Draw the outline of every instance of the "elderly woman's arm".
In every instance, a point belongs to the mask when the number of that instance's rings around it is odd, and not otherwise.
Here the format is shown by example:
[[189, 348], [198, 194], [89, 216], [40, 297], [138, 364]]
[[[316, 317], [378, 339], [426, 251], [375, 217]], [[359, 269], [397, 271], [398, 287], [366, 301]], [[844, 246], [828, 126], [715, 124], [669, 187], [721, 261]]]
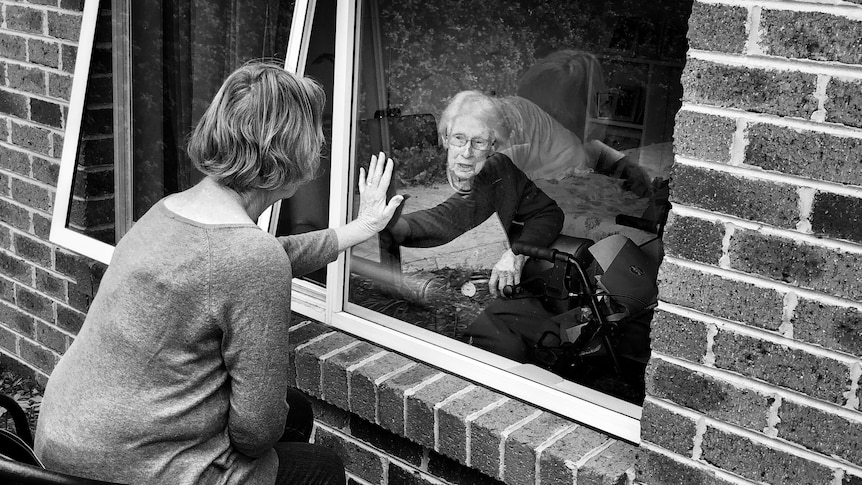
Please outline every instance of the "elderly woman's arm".
[[318, 269], [335, 259], [340, 252], [364, 241], [381, 231], [388, 223], [403, 200], [403, 196], [397, 195], [387, 202], [386, 197], [392, 174], [393, 166], [391, 159], [387, 160], [382, 152], [377, 156], [372, 156], [368, 172], [360, 167], [359, 182], [360, 205], [357, 218], [345, 225], [332, 229], [328, 229], [295, 235], [279, 237], [279, 240], [291, 260], [294, 276], [300, 276]]

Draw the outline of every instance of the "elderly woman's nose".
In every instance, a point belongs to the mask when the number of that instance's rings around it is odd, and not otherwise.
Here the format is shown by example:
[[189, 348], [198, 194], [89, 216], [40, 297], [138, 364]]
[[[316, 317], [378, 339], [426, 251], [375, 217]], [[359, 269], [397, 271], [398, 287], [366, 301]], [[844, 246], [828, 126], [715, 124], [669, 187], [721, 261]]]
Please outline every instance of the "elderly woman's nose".
[[462, 149], [462, 156], [465, 158], [469, 158], [473, 156], [475, 154], [476, 150], [473, 146], [472, 148], [472, 143], [468, 141], [464, 146]]

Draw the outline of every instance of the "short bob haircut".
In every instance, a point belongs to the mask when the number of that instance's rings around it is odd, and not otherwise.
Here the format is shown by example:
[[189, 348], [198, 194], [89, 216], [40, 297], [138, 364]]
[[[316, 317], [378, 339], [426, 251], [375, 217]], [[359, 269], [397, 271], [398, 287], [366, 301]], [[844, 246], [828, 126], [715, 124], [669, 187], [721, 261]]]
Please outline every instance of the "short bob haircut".
[[493, 133], [494, 141], [501, 143], [507, 141], [511, 132], [511, 127], [500, 106], [500, 101], [476, 90], [460, 91], [453, 96], [442, 113], [438, 125], [438, 131], [441, 141], [445, 144], [451, 126], [456, 119], [463, 116], [470, 116], [483, 122]]
[[189, 156], [197, 168], [223, 185], [242, 194], [254, 189], [273, 190], [292, 184], [302, 184], [316, 177], [323, 140], [322, 119], [325, 97], [323, 89], [316, 81], [289, 73], [280, 66], [267, 61], [252, 61], [235, 70], [224, 82], [190, 136], [187, 149]]

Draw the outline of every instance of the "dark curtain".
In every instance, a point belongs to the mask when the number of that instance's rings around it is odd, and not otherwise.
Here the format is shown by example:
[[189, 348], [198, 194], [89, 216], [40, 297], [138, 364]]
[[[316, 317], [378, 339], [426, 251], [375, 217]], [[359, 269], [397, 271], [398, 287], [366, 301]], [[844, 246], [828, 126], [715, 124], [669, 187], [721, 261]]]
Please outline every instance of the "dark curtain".
[[185, 140], [227, 75], [248, 60], [262, 58], [284, 60], [293, 10], [293, 0], [135, 0], [132, 4], [132, 120], [134, 155], [134, 214], [136, 220], [163, 196], [186, 189], [203, 177], [192, 165], [185, 152]]

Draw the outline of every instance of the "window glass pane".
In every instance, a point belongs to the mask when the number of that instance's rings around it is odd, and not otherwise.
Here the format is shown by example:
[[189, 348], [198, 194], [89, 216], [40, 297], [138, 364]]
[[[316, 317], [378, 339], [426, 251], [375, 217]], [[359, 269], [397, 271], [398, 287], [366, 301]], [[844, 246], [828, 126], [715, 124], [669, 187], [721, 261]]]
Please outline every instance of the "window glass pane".
[[185, 151], [186, 138], [228, 74], [248, 60], [262, 58], [275, 58], [284, 61], [294, 2], [275, 0], [135, 0], [131, 5], [131, 47], [133, 158], [133, 212], [135, 221], [160, 198], [193, 185], [203, 177], [192, 165]]
[[[320, 172], [316, 178], [303, 186], [290, 198], [282, 201], [280, 211], [276, 235], [298, 234], [329, 227], [329, 191], [331, 162], [330, 155], [332, 128], [332, 106], [334, 77], [336, 0], [324, 0], [317, 2], [313, 21], [304, 74], [317, 80], [324, 87], [327, 102], [324, 111], [323, 127], [326, 145], [321, 153]], [[301, 278], [321, 285], [325, 284], [326, 267]]]
[[83, 105], [76, 156], [77, 162], [73, 177], [67, 228], [109, 244], [115, 243], [114, 210], [114, 172], [113, 117], [114, 111], [112, 90], [113, 82], [111, 48], [111, 1], [101, 0], [95, 26], [94, 44], [92, 49], [88, 80]]
[[[120, 220], [126, 214], [115, 214], [116, 198], [132, 205], [132, 219], [136, 220], [160, 198], [191, 186], [203, 176], [193, 167], [185, 152], [185, 140], [226, 76], [235, 68], [251, 59], [268, 58], [284, 62], [293, 12], [294, 0], [177, 0], [171, 1], [137, 0], [126, 3], [101, 0], [99, 7], [75, 163], [67, 228], [113, 245], [129, 222]], [[119, 164], [129, 164], [132, 181], [131, 193], [125, 193], [125, 187], [115, 187], [114, 173]], [[129, 65], [129, 72], [114, 72], [114, 56], [124, 56], [127, 51], [131, 57], [118, 65]], [[128, 140], [130, 153], [115, 153], [121, 139]], [[114, 118], [126, 120], [117, 125]]]
[[[493, 0], [489, 2], [362, 0], [356, 76], [359, 86], [355, 115], [354, 172], [381, 149], [392, 156], [397, 165], [393, 191], [408, 195], [400, 221], [379, 237], [355, 249], [351, 254], [348, 301], [403, 321], [399, 327], [414, 333], [435, 332], [516, 361], [541, 367], [566, 378], [640, 405], [643, 398], [643, 369], [649, 354], [649, 324], [656, 297], [655, 278], [661, 255], [660, 232], [667, 213], [667, 183], [672, 162], [672, 123], [681, 99], [680, 79], [686, 48], [685, 32], [692, 3], [664, 0], [610, 0], [599, 2]], [[524, 260], [508, 252], [514, 243], [556, 248], [572, 255], [542, 262], [539, 252]], [[503, 288], [514, 296], [494, 296], [488, 281], [513, 277], [524, 261], [521, 284]], [[449, 119], [442, 114], [456, 94], [468, 89], [476, 92], [458, 97], [462, 102]]]

